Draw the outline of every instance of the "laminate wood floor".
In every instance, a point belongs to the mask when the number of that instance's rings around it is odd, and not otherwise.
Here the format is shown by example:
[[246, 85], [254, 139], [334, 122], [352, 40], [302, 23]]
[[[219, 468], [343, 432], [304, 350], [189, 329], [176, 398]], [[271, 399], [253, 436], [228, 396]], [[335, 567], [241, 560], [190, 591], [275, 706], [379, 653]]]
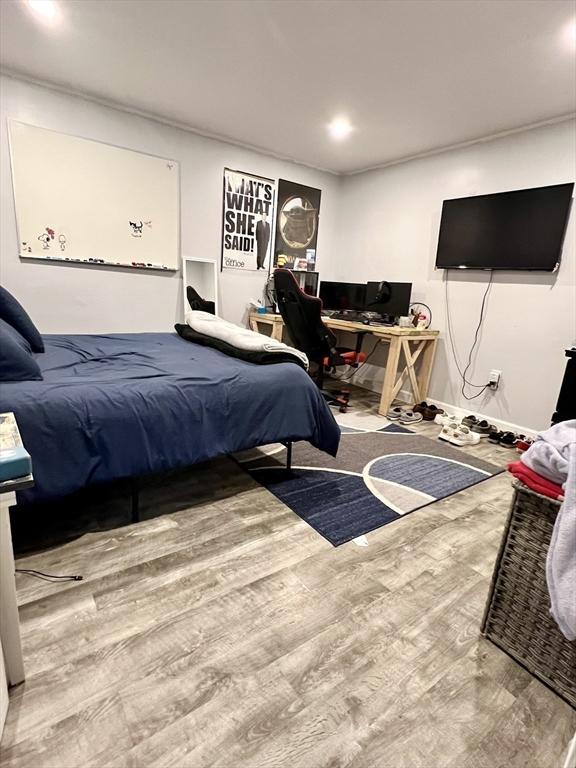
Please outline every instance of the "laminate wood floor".
[[[20, 575], [17, 580], [27, 680], [13, 691], [1, 753], [3, 768], [144, 768], [152, 765], [179, 768], [498, 768], [556, 768], [576, 727], [576, 717], [571, 708], [480, 635], [479, 627], [511, 494], [509, 477], [502, 474], [367, 535], [367, 548], [352, 542], [335, 549], [227, 457], [144, 484], [143, 522], [127, 526], [128, 502], [120, 496], [100, 502], [98, 529], [82, 534], [82, 523], [95, 518], [87, 496], [69, 523], [77, 538], [22, 556], [16, 565], [56, 573], [82, 573], [83, 582], [52, 584]], [[487, 444], [471, 450], [502, 466], [510, 459], [510, 451]], [[375, 397], [356, 391], [356, 407], [375, 408]], [[417, 430], [435, 437], [439, 428], [426, 423]]]

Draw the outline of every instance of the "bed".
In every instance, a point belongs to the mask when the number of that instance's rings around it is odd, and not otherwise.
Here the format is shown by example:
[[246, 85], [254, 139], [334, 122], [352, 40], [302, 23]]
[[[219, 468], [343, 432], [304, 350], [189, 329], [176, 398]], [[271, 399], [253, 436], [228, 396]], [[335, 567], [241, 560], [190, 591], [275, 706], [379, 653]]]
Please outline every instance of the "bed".
[[19, 494], [18, 503], [30, 503], [64, 496], [89, 485], [165, 471], [190, 465], [221, 455], [276, 442], [306, 440], [319, 449], [335, 456], [340, 436], [339, 429], [320, 392], [305, 371], [294, 363], [258, 365], [229, 357], [219, 351], [186, 341], [174, 333], [95, 335], [44, 335], [45, 352], [34, 356], [42, 370], [43, 380], [0, 384], [0, 412], [14, 411], [25, 447], [32, 456], [35, 486]]

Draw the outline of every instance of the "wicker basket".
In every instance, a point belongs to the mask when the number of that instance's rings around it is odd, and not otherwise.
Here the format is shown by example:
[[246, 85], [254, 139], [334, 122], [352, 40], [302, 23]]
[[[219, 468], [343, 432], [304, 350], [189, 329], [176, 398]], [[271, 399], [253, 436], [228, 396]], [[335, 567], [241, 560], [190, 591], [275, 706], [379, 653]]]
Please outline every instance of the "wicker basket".
[[576, 709], [576, 642], [570, 642], [562, 634], [550, 614], [550, 604], [545, 575], [545, 563], [554, 524], [561, 503], [535, 493], [519, 482], [514, 481], [515, 493], [494, 571], [481, 632]]

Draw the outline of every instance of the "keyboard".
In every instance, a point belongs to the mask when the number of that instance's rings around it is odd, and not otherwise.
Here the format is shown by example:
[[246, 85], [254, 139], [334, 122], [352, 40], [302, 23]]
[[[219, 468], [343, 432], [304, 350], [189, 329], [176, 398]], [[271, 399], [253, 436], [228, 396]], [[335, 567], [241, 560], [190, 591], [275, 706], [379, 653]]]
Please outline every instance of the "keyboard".
[[368, 322], [369, 326], [378, 327], [392, 327], [396, 325], [396, 323], [394, 322], [386, 322], [383, 320], [372, 320]]
[[336, 312], [325, 316], [335, 320], [342, 320], [352, 322], [362, 322], [367, 319], [362, 313], [340, 313]]

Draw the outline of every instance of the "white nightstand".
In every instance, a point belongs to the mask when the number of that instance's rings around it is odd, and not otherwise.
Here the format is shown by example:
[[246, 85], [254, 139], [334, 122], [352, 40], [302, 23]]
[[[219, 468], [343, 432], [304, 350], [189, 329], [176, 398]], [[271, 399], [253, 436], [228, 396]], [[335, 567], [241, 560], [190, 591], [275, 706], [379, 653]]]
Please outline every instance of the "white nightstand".
[[[16, 503], [16, 491], [31, 487], [34, 483], [32, 473], [24, 476], [0, 482], [0, 735], [3, 727], [8, 706], [8, 687], [22, 682], [25, 678], [20, 633], [15, 580], [15, 567], [9, 513], [9, 508]], [[8, 434], [3, 433], [0, 449], [6, 450], [19, 441], [21, 447], [20, 437], [17, 428]]]

